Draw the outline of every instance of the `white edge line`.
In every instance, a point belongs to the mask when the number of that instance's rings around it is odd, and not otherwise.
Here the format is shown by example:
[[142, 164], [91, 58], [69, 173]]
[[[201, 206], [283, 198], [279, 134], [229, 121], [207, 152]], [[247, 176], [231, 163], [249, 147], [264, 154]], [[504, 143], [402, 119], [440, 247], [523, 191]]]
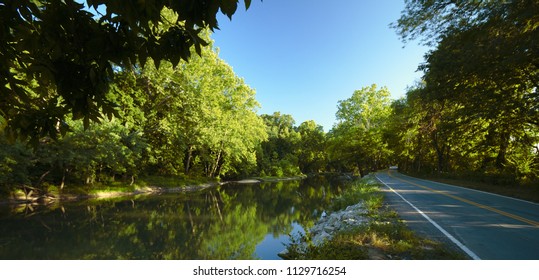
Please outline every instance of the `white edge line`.
[[463, 251], [474, 260], [482, 260], [476, 254], [463, 244], [454, 237], [428, 216], [423, 212], [420, 210], [410, 202], [388, 185], [384, 182], [375, 174], [375, 177], [384, 185], [397, 195], [404, 201], [408, 204], [416, 211], [420, 214], [450, 240]]
[[399, 175], [412, 179], [419, 180], [425, 182], [433, 183], [446, 186], [457, 188], [470, 191], [486, 194], [494, 196], [513, 200], [517, 201], [524, 202], [534, 205], [539, 205], [539, 203], [534, 202], [521, 199], [493, 193], [488, 192], [460, 186], [445, 183], [428, 180], [410, 176], [407, 175], [399, 172]]

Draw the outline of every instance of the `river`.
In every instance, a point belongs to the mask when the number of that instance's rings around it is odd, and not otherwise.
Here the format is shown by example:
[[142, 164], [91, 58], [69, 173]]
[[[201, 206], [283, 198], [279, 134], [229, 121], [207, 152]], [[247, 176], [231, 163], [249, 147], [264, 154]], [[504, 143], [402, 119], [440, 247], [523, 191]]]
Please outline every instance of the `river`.
[[334, 197], [343, 190], [344, 184], [327, 180], [324, 176], [302, 180], [255, 184], [228, 184], [191, 193], [171, 193], [125, 197], [103, 200], [88, 200], [48, 205], [36, 205], [0, 206], [0, 259], [211, 259], [216, 260], [239, 259], [280, 259], [277, 254], [290, 242], [290, 235], [297, 235], [312, 226]]

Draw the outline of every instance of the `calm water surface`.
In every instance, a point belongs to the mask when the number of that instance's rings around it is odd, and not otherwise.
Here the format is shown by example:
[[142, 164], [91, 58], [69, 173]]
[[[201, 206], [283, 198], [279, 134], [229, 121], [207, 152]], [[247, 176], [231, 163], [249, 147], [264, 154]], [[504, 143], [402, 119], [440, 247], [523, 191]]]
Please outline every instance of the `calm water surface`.
[[299, 181], [242, 185], [231, 184], [187, 194], [181, 193], [119, 198], [112, 200], [91, 200], [45, 206], [0, 206], [0, 259], [280, 259], [277, 255], [289, 242], [289, 235], [304, 231], [314, 224], [334, 196], [339, 194], [344, 187], [339, 183], [331, 183], [322, 176]]

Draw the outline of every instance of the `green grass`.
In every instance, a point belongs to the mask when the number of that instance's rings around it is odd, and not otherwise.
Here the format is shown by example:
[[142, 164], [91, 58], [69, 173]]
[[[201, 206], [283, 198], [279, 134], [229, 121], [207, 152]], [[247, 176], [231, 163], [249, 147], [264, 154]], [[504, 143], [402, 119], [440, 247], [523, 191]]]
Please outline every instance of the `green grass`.
[[366, 206], [368, 211], [371, 212], [371, 211], [375, 212], [378, 208], [382, 206], [383, 200], [383, 194], [379, 190], [379, 186], [373, 182], [367, 179], [358, 181], [352, 182], [352, 186], [335, 199], [332, 202], [329, 208], [332, 211], [336, 211], [347, 208], [347, 206], [356, 204], [362, 202]]
[[[454, 251], [444, 244], [421, 237], [409, 229], [399, 217], [397, 213], [384, 204], [384, 197], [380, 190], [379, 184], [371, 178], [365, 178], [356, 182], [345, 192], [333, 201], [330, 210], [336, 211], [361, 202], [366, 206], [369, 222], [348, 230], [339, 232], [331, 239], [318, 246], [313, 245], [309, 235], [293, 237], [288, 249], [289, 253], [286, 257], [292, 259], [428, 259], [465, 259], [464, 255]], [[305, 247], [302, 242], [306, 243]]]

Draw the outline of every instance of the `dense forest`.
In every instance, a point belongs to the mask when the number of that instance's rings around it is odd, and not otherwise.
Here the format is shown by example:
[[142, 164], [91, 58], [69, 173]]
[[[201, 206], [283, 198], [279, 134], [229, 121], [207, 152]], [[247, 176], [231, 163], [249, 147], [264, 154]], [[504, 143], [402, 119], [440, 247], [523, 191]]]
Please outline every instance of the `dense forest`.
[[[254, 176], [287, 176], [325, 172], [352, 172], [362, 175], [395, 164], [404, 172], [449, 174], [484, 179], [497, 184], [538, 184], [539, 173], [539, 2], [535, 0], [517, 1], [408, 1], [400, 19], [392, 25], [404, 41], [420, 38], [432, 47], [420, 68], [425, 76], [400, 99], [391, 101], [389, 89], [372, 84], [353, 92], [349, 98], [338, 102], [336, 114], [337, 122], [328, 133], [312, 120], [296, 125], [293, 116], [279, 112], [268, 115], [259, 115], [255, 92], [220, 56], [211, 39], [211, 31], [217, 26], [212, 16], [201, 18], [180, 12], [184, 7], [157, 6], [157, 15], [148, 12], [144, 21], [132, 20], [129, 8], [120, 19], [121, 7], [113, 6], [100, 22], [73, 1], [35, 4], [0, 3], [0, 24], [4, 26], [0, 48], [1, 79], [0, 106], [0, 192], [6, 193], [21, 187], [44, 189], [50, 185], [63, 187], [120, 181], [132, 183], [141, 177], [153, 175], [214, 178], [224, 180]], [[73, 27], [87, 26], [88, 36], [74, 41], [68, 36]], [[31, 32], [47, 29], [53, 20], [63, 29], [38, 36]], [[237, 8], [224, 6], [219, 9], [230, 17]], [[72, 13], [64, 23], [54, 13]], [[125, 45], [109, 44], [111, 39], [126, 41]], [[219, 7], [198, 7], [212, 11], [214, 17]], [[134, 38], [130, 32], [146, 35]], [[183, 37], [170, 37], [181, 33]]]
[[425, 55], [425, 63], [419, 67], [425, 73], [422, 82], [410, 89], [405, 98], [393, 103], [393, 139], [390, 143], [402, 169], [421, 172], [456, 173], [468, 177], [486, 178], [489, 182], [507, 184], [539, 182], [539, 56], [539, 1], [533, 0], [515, 1], [460, 1], [456, 4], [450, 4], [443, 1], [410, 1], [395, 27], [403, 39], [423, 38], [424, 42], [436, 47]]

